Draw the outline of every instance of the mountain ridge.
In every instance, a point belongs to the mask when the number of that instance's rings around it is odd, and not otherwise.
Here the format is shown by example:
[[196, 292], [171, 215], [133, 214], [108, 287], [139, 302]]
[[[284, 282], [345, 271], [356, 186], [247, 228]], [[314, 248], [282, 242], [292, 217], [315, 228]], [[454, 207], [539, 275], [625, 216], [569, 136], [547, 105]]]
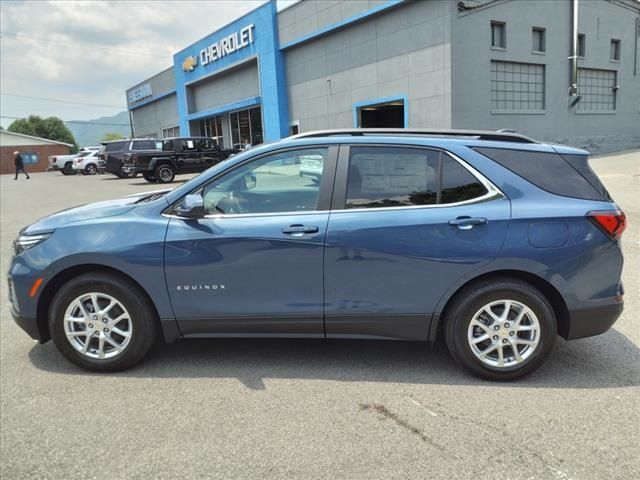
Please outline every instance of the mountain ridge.
[[129, 115], [127, 111], [122, 111], [115, 115], [111, 116], [105, 116], [90, 120], [82, 120], [66, 122], [64, 123], [72, 133], [79, 147], [99, 145], [102, 140], [107, 133], [114, 133], [122, 135], [124, 137], [129, 137], [131, 130], [129, 124]]

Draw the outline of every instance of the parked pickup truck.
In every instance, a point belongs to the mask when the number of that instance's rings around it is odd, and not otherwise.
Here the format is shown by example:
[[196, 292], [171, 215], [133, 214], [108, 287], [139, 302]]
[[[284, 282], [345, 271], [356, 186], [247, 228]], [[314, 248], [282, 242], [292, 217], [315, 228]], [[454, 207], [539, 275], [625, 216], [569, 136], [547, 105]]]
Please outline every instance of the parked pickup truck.
[[235, 149], [222, 149], [213, 138], [205, 137], [182, 137], [163, 139], [160, 151], [131, 152], [123, 155], [121, 171], [127, 175], [141, 173], [147, 182], [156, 183], [169, 183], [173, 181], [176, 174], [189, 173], [199, 173], [218, 163], [239, 151]]
[[59, 171], [65, 175], [70, 175], [75, 173], [72, 167], [73, 161], [79, 154], [71, 154], [69, 155], [53, 155], [48, 157], [48, 171]]

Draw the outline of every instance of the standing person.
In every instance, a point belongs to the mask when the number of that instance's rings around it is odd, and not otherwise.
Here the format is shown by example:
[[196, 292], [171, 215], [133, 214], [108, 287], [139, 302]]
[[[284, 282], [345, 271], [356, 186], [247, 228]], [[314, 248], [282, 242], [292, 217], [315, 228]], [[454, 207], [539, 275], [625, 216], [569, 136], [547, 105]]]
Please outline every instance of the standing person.
[[24, 167], [24, 162], [18, 150], [13, 153], [14, 156], [15, 170], [16, 171], [14, 180], [17, 180], [19, 172], [21, 172], [25, 174], [27, 179], [31, 178], [30, 177], [28, 173], [26, 171]]

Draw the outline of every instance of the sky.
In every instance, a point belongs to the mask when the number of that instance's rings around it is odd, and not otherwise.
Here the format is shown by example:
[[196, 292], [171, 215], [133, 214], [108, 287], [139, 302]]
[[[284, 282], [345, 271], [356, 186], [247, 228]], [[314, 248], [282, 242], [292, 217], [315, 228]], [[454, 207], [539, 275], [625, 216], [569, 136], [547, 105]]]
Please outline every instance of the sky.
[[[6, 128], [13, 121], [12, 117], [23, 117], [33, 114], [43, 116], [57, 116], [65, 120], [87, 120], [113, 115], [126, 109], [125, 89], [172, 65], [172, 54], [198, 40], [262, 4], [265, 0], [154, 1], [81, 1], [1, 0], [0, 6], [0, 124]], [[296, 0], [278, 0], [278, 8], [284, 8]]]

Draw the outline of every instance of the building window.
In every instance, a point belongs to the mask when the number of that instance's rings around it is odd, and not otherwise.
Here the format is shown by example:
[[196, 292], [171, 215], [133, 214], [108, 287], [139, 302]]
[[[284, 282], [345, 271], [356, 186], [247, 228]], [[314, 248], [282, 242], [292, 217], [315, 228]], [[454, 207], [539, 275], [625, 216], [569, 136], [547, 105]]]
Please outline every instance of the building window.
[[577, 111], [604, 112], [613, 112], [616, 108], [616, 71], [578, 68], [578, 94], [582, 97], [577, 106]]
[[545, 29], [538, 27], [533, 27], [532, 32], [532, 47], [533, 51], [541, 53], [546, 51], [546, 46]]
[[180, 136], [180, 131], [179, 126], [172, 126], [174, 127], [163, 128], [162, 131], [162, 138], [171, 138]]
[[583, 59], [586, 55], [586, 39], [585, 34], [578, 34], [577, 51], [578, 58], [579, 57], [583, 57]]
[[232, 143], [234, 149], [243, 149], [249, 146], [256, 145], [263, 143], [263, 136], [261, 112], [261, 107], [255, 107], [247, 110], [243, 110], [231, 113], [229, 117], [230, 121]]
[[215, 116], [200, 120], [200, 135], [202, 136], [209, 137], [214, 139], [218, 145], [222, 146], [224, 145], [222, 129], [222, 116]]
[[20, 155], [25, 165], [30, 164], [37, 164], [39, 161], [39, 154], [36, 152], [21, 152]]
[[501, 112], [533, 112], [545, 110], [545, 65], [498, 61], [493, 60], [491, 64], [491, 110]]
[[621, 41], [616, 39], [612, 39], [611, 42], [610, 59], [614, 61], [619, 61], [620, 59]]
[[506, 49], [506, 24], [502, 22], [492, 21], [491, 24], [491, 44], [492, 48]]

